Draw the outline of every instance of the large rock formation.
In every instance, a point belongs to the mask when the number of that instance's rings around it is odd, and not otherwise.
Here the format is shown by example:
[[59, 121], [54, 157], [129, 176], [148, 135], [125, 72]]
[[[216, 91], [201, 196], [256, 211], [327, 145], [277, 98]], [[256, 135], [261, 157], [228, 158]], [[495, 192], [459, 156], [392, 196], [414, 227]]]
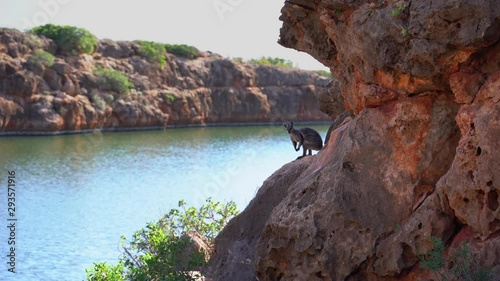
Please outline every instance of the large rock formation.
[[[275, 122], [285, 120], [310, 121], [326, 121], [329, 117], [319, 110], [316, 94], [329, 80], [314, 72], [237, 62], [213, 53], [202, 53], [195, 60], [167, 54], [167, 63], [163, 68], [140, 57], [139, 46], [136, 42], [116, 42], [109, 40], [100, 40], [97, 50], [93, 55], [67, 56], [57, 53], [56, 45], [52, 40], [11, 29], [0, 29], [0, 132], [14, 132], [76, 130], [106, 128], [160, 127], [171, 125], [185, 125], [214, 123]], [[94, 71], [98, 67], [122, 71], [134, 85], [131, 93], [118, 93], [100, 85]], [[34, 64], [30, 59], [35, 50], [43, 50], [56, 55], [55, 63], [50, 67]]]
[[[448, 268], [456, 265], [453, 254], [466, 241], [471, 251], [467, 258], [480, 268], [489, 269], [493, 280], [500, 280], [500, 105], [500, 6], [496, 0], [472, 1], [455, 0], [397, 1], [294, 0], [285, 2], [281, 18], [284, 22], [279, 43], [285, 46], [307, 52], [329, 67], [340, 82], [331, 84], [331, 90], [321, 97], [322, 107], [334, 120], [342, 111], [337, 104], [343, 101], [344, 109], [355, 113], [353, 118], [343, 113], [330, 134], [326, 147], [315, 156], [291, 162], [269, 178], [249, 206], [225, 228], [216, 240], [215, 255], [211, 260], [215, 280], [317, 280], [439, 280], [436, 275], [420, 265], [420, 257], [433, 249], [432, 235], [445, 242]], [[282, 193], [270, 200], [269, 190], [277, 190]], [[257, 211], [264, 222], [254, 220]], [[244, 261], [245, 266], [233, 266]], [[269, 203], [263, 209], [261, 202]]]

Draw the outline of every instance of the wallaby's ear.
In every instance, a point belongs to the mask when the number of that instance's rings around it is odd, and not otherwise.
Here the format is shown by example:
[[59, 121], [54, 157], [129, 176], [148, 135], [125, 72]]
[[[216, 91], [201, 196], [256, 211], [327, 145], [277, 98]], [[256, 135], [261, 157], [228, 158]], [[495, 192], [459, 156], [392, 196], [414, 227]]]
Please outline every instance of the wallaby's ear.
[[286, 129], [287, 128], [287, 124], [285, 123], [283, 123], [283, 125]]
[[294, 124], [294, 122], [292, 122], [290, 123], [292, 128], [293, 128]]

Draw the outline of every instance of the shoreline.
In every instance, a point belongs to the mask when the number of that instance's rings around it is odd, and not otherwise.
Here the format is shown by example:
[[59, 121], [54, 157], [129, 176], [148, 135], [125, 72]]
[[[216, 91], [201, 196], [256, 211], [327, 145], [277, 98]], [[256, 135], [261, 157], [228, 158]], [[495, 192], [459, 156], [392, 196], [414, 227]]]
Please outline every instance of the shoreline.
[[[18, 131], [0, 132], [0, 138], [7, 137], [18, 137], [41, 136], [50, 136], [71, 135], [82, 134], [105, 133], [123, 132], [148, 131], [153, 131], [174, 129], [195, 128], [220, 127], [239, 127], [262, 126], [281, 126], [284, 122], [242, 122], [238, 123], [218, 123], [196, 124], [175, 125], [159, 126], [135, 127], [113, 127], [94, 129], [71, 130], [57, 131]], [[328, 125], [332, 123], [332, 121], [301, 121], [295, 122], [294, 120], [294, 124], [303, 126], [304, 125]]]

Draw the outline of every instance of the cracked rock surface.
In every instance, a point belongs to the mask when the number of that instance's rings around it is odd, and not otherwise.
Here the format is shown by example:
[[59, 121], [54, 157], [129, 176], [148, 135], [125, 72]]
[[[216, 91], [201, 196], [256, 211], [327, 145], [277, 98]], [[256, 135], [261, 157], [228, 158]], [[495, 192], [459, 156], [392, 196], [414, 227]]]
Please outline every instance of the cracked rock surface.
[[[376, 280], [435, 280], [435, 275], [420, 265], [420, 256], [432, 250], [431, 236], [437, 237], [445, 243], [446, 266], [453, 266], [453, 254], [466, 242], [470, 247], [470, 257], [481, 268], [489, 268], [495, 281], [500, 275], [500, 87], [500, 7], [496, 0], [466, 1], [460, 0], [388, 1], [339, 0], [285, 1], [281, 19], [283, 23], [279, 43], [287, 47], [306, 52], [330, 68], [337, 79], [320, 98], [322, 108], [336, 122], [329, 133], [327, 145], [317, 155], [292, 162], [268, 179], [253, 201], [258, 202], [270, 195], [263, 190], [280, 191], [266, 206], [266, 213], [258, 221], [250, 215], [262, 207], [252, 203], [228, 225], [222, 234], [225, 243], [216, 243], [214, 280], [237, 280], [228, 278], [235, 269], [228, 253], [246, 252], [246, 266], [237, 268], [239, 280]], [[245, 235], [244, 229], [252, 229], [251, 235]]]

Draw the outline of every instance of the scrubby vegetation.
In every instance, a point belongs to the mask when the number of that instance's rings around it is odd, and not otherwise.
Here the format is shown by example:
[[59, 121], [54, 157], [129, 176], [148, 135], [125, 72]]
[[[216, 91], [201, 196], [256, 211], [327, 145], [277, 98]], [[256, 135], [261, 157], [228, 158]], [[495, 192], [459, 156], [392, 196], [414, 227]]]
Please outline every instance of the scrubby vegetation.
[[167, 52], [173, 54], [177, 56], [185, 57], [191, 59], [193, 59], [199, 56], [200, 51], [196, 48], [195, 47], [183, 44], [164, 44], [165, 48]]
[[40, 37], [32, 33], [26, 33], [26, 35], [23, 40], [23, 43], [29, 46], [30, 48], [35, 49], [42, 48], [42, 44], [43, 45], [41, 40]]
[[[96, 90], [92, 92], [90, 96], [90, 99], [95, 106], [100, 110], [105, 110], [107, 103], [107, 102], [103, 96], [99, 93], [100, 92]], [[105, 97], [109, 97], [110, 96], [114, 99], [112, 95], [108, 95]]]
[[105, 69], [101, 67], [97, 67], [94, 71], [94, 73], [97, 77], [97, 81], [98, 85], [101, 90], [109, 90], [114, 91], [121, 94], [128, 93], [134, 85], [129, 81], [127, 76], [122, 73], [121, 71], [109, 69]]
[[401, 12], [403, 12], [406, 7], [406, 4], [402, 2], [397, 4], [396, 4], [392, 10], [391, 8], [391, 14], [394, 18], [395, 17], [399, 16]]
[[175, 44], [165, 44], [165, 49], [166, 49], [168, 53], [181, 57], [184, 57], [189, 59], [193, 59], [199, 56], [200, 55], [200, 51], [195, 47], [184, 44], [179, 44], [181, 45]]
[[74, 55], [86, 53], [91, 54], [95, 51], [98, 41], [96, 37], [86, 29], [70, 26], [62, 26], [50, 24], [47, 24], [42, 26], [36, 27], [30, 30], [29, 32], [52, 39], [58, 47], [58, 50], [63, 53]]
[[176, 99], [176, 98], [173, 94], [169, 93], [163, 93], [162, 96], [163, 97], [163, 101], [169, 104], [173, 103]]
[[87, 270], [87, 281], [120, 281], [124, 280], [137, 281], [163, 280], [170, 281], [191, 281], [199, 277], [192, 273], [199, 270], [206, 265], [206, 254], [201, 251], [193, 251], [187, 233], [194, 231], [203, 236], [212, 244], [215, 237], [232, 217], [238, 213], [235, 203], [231, 202], [224, 204], [213, 202], [210, 197], [201, 208], [190, 207], [188, 208], [183, 200], [179, 201], [179, 209], [172, 209], [161, 219], [155, 223], [150, 223], [144, 228], [134, 233], [130, 242], [122, 236], [122, 244], [124, 251], [120, 262], [115, 266], [104, 263], [95, 263], [93, 268]]
[[320, 75], [323, 76], [330, 78], [330, 79], [334, 77], [333, 76], [331, 72], [330, 71], [322, 70], [316, 70], [315, 72]]
[[283, 59], [282, 58], [262, 57], [259, 59], [253, 59], [249, 60], [250, 63], [262, 65], [278, 66], [279, 67], [291, 68], [295, 66], [294, 65], [292, 61]]
[[40, 68], [49, 67], [51, 67], [54, 63], [55, 58], [52, 54], [47, 52], [43, 50], [35, 50], [30, 56], [28, 59], [28, 63], [29, 63], [36, 66]]
[[420, 263], [421, 267], [431, 270], [437, 279], [441, 281], [463, 280], [472, 281], [492, 281], [493, 277], [490, 269], [488, 269], [481, 267], [471, 254], [469, 246], [466, 242], [457, 247], [454, 252], [450, 256], [450, 260], [454, 262], [448, 267], [444, 258], [445, 246], [443, 241], [437, 237], [431, 237], [429, 241], [433, 244], [433, 249], [424, 255], [420, 256]]
[[106, 263], [94, 263], [94, 267], [86, 270], [87, 281], [125, 281], [124, 272], [124, 266], [121, 262], [115, 266], [111, 266]]
[[188, 58], [193, 59], [199, 56], [199, 50], [195, 47], [183, 44], [178, 45], [176, 44], [166, 44], [155, 42], [137, 40], [139, 41], [134, 41], [140, 45], [139, 54], [150, 62], [153, 63], [157, 63], [162, 69], [166, 64], [166, 54], [170, 53], [174, 55]]
[[134, 42], [138, 43], [140, 45], [139, 54], [139, 55], [143, 57], [148, 61], [152, 63], [157, 63], [162, 69], [166, 64], [166, 51], [164, 45], [160, 43], [148, 41], [143, 41], [139, 40]]

